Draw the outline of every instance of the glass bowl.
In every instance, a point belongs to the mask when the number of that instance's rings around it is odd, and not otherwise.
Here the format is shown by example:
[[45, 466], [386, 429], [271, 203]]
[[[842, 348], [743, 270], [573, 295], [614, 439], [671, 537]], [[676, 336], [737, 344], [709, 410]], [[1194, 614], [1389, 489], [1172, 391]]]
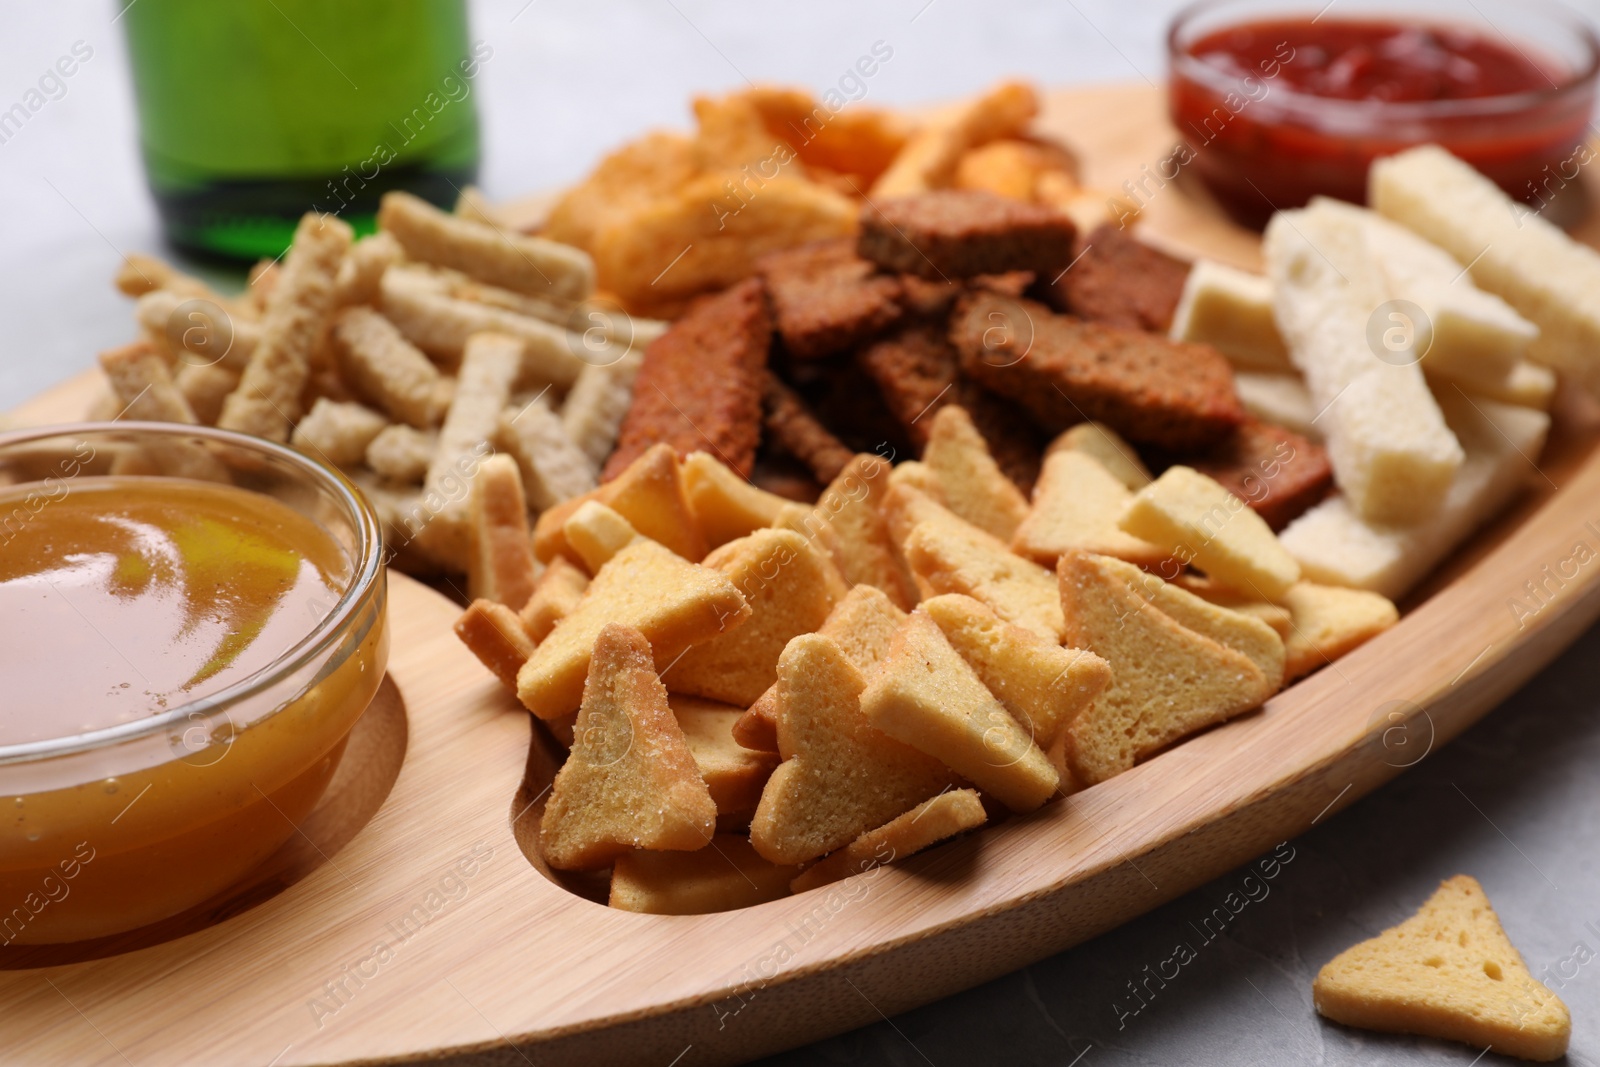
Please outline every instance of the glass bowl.
[[[1592, 154], [1587, 146], [1600, 64], [1600, 43], [1587, 23], [1574, 12], [1544, 0], [1346, 0], [1299, 3], [1280, 0], [1203, 0], [1179, 12], [1168, 31], [1169, 114], [1182, 142], [1170, 169], [1192, 171], [1236, 220], [1259, 228], [1274, 210], [1301, 206], [1317, 194], [1363, 203], [1370, 161], [1422, 143], [1438, 143], [1495, 180], [1511, 197], [1542, 206], [1575, 179]], [[1196, 58], [1189, 50], [1200, 40], [1234, 25], [1275, 19], [1332, 22], [1368, 20], [1463, 28], [1554, 66], [1552, 84], [1529, 91], [1472, 98], [1396, 102], [1334, 98], [1297, 91], [1279, 76], [1292, 58], [1269, 70], [1246, 73]]]
[[[265, 494], [318, 525], [347, 564], [338, 587], [304, 605], [304, 634], [262, 669], [185, 703], [99, 729], [0, 745], [0, 945], [62, 943], [129, 931], [183, 911], [228, 887], [280, 847], [318, 802], [341, 758], [350, 729], [375, 694], [387, 662], [386, 583], [379, 523], [366, 501], [342, 475], [284, 446], [226, 431], [178, 424], [123, 422], [58, 426], [0, 434], [0, 547], [70, 492], [99, 478], [191, 477]], [[49, 663], [13, 664], [7, 670], [67, 671], [83, 649], [65, 649]]]

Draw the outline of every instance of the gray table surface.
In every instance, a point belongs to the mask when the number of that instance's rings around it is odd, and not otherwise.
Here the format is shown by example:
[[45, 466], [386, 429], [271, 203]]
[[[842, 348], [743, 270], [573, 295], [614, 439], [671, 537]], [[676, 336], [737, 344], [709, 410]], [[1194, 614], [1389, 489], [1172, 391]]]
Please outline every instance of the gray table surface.
[[[764, 1061], [771, 1064], [1198, 1064], [1472, 1064], [1479, 1049], [1357, 1032], [1323, 1022], [1311, 1010], [1310, 983], [1318, 967], [1339, 950], [1406, 917], [1443, 877], [1466, 872], [1480, 879], [1535, 974], [1560, 965], [1580, 943], [1600, 951], [1589, 922], [1600, 924], [1600, 696], [1596, 695], [1597, 630], [1461, 739], [1430, 754], [1402, 777], [1292, 842], [1294, 853], [1269, 890], [1134, 1015], [1126, 984], [1162, 958], [1244, 877], [1239, 870], [1088, 944], [936, 1004]], [[874, 102], [911, 103], [961, 95], [1009, 74], [1058, 85], [1162, 77], [1162, 28], [1177, 3], [1103, 0], [978, 5], [957, 0], [897, 0], [869, 6], [834, 0], [792, 6], [716, 4], [701, 0], [628, 0], [600, 6], [568, 0], [483, 0], [473, 6], [473, 35], [495, 48], [476, 85], [485, 131], [484, 190], [503, 199], [575, 179], [607, 148], [652, 125], [684, 125], [690, 94], [738, 87], [747, 79], [826, 87], [877, 40], [895, 50], [867, 91]], [[164, 252], [139, 170], [133, 112], [116, 3], [9, 4], [0, 15], [0, 111], [16, 100], [78, 40], [94, 55], [0, 152], [0, 411], [92, 364], [94, 352], [130, 337], [130, 306], [108, 282], [124, 251]], [[1600, 1064], [1600, 965], [1580, 967], [1560, 990], [1574, 1014], [1571, 1064]]]

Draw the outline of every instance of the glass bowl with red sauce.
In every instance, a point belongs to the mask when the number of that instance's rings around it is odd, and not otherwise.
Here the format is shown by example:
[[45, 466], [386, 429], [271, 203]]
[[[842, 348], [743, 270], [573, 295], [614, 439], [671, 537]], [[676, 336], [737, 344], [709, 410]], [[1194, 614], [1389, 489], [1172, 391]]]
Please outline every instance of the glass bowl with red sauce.
[[1363, 203], [1370, 161], [1422, 143], [1440, 144], [1490, 177], [1515, 198], [1544, 207], [1568, 187], [1595, 154], [1588, 144], [1600, 55], [1596, 34], [1578, 14], [1543, 0], [1479, 0], [1389, 3], [1317, 2], [1302, 5], [1268, 0], [1202, 0], [1179, 13], [1169, 31], [1169, 113], [1180, 140], [1161, 177], [1171, 181], [1181, 169], [1195, 175], [1237, 221], [1259, 228], [1274, 210], [1301, 206], [1317, 194]]

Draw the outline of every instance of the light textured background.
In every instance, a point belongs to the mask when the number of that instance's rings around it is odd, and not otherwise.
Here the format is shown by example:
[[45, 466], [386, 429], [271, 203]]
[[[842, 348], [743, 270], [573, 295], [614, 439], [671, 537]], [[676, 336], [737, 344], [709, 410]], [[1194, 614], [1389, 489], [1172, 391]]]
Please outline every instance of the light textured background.
[[[1464, 871], [1480, 878], [1533, 969], [1556, 965], [1580, 942], [1600, 952], [1600, 871], [1600, 701], [1595, 694], [1598, 631], [1462, 739], [1428, 757], [1399, 780], [1293, 842], [1294, 854], [1269, 891], [1136, 1014], [1119, 1019], [1129, 980], [1165, 957], [1246, 873], [1237, 871], [1086, 946], [936, 1004], [771, 1060], [775, 1064], [1052, 1064], [1471, 1064], [1480, 1050], [1359, 1033], [1323, 1023], [1310, 1009], [1310, 981], [1336, 951], [1405, 917], [1442, 878]], [[795, 5], [626, 0], [601, 6], [569, 0], [485, 0], [473, 7], [473, 34], [496, 50], [476, 85], [487, 145], [481, 184], [493, 199], [550, 187], [580, 176], [602, 151], [654, 124], [685, 124], [690, 94], [736, 87], [747, 78], [828, 87], [877, 40], [895, 53], [870, 82], [869, 101], [911, 104], [956, 96], [1012, 74], [1054, 85], [1161, 77], [1169, 0], [1092, 0], [991, 4], [938, 0], [866, 4], [824, 0]], [[9, 106], [76, 40], [90, 44], [95, 56], [0, 152], [0, 410], [90, 365], [95, 351], [130, 337], [130, 306], [108, 283], [122, 251], [163, 252], [139, 168], [124, 48], [111, 3], [9, 4], [0, 15], [0, 111]], [[1575, 1016], [1572, 1064], [1600, 1064], [1600, 961], [1577, 969], [1562, 991]]]

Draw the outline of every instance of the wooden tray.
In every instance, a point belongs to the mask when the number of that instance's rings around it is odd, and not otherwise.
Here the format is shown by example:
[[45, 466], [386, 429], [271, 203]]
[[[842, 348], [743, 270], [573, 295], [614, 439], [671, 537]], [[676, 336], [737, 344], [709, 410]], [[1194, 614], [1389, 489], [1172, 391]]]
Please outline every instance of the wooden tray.
[[[336, 787], [274, 879], [185, 922], [201, 928], [158, 944], [79, 962], [0, 956], [1, 1058], [10, 1063], [118, 1065], [225, 1063], [255, 1067], [435, 1060], [459, 1064], [732, 1063], [867, 1023], [973, 985], [1088, 939], [1193, 888], [1331, 815], [1457, 734], [1545, 665], [1600, 614], [1600, 569], [1581, 570], [1536, 614], [1518, 621], [1506, 605], [1545, 566], [1570, 557], [1575, 541], [1600, 542], [1600, 460], [1591, 456], [1593, 412], [1568, 411], [1524, 503], [1455, 560], [1392, 631], [1273, 699], [1264, 710], [1202, 735], [1102, 785], [907, 861], [823, 889], [738, 912], [698, 917], [652, 917], [612, 911], [557, 887], [518, 848], [554, 766], [542, 733], [450, 634], [456, 606], [405, 576], [391, 575], [392, 679], [405, 704], [365, 718], [347, 770], [356, 784]], [[1045, 123], [1083, 152], [1090, 182], [1115, 186], [1166, 155], [1171, 139], [1156, 91], [1141, 86], [1057, 94]], [[1255, 239], [1224, 224], [1179, 187], [1152, 196], [1146, 231], [1179, 247], [1251, 262]], [[24, 409], [30, 421], [77, 417], [93, 379], [77, 379]]]

